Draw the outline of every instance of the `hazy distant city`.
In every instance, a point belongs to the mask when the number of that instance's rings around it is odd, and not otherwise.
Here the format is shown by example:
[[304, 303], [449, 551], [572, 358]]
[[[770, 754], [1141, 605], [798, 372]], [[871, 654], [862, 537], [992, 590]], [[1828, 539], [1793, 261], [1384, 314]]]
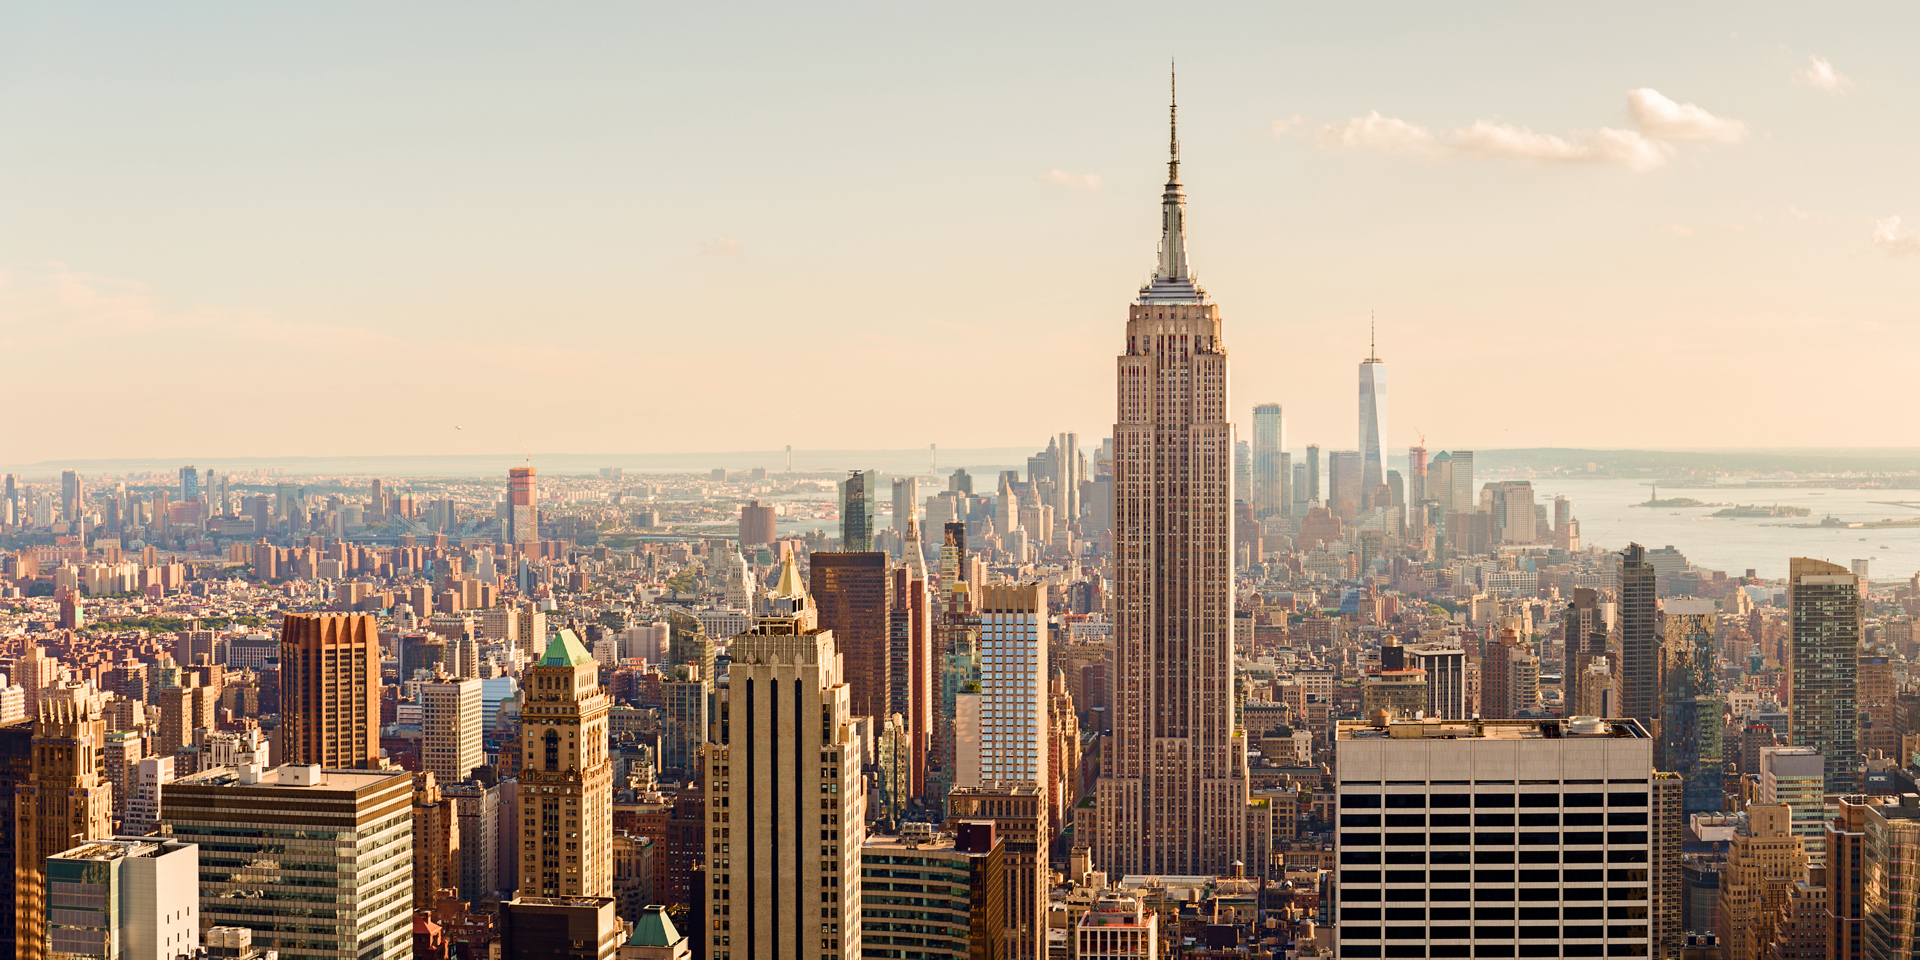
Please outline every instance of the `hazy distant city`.
[[1891, 960], [1920, 952], [1920, 447], [1911, 446], [1915, 234], [1893, 208], [1911, 180], [1914, 13], [1495, 8], [982, 10], [597, 7], [556, 11], [72, 10], [31, 4], [17, 13], [0, 105], [18, 144], [0, 160], [0, 335], [16, 379], [0, 460], [0, 948], [23, 960], [857, 960], [1062, 960], [1646, 957], [1670, 960]]

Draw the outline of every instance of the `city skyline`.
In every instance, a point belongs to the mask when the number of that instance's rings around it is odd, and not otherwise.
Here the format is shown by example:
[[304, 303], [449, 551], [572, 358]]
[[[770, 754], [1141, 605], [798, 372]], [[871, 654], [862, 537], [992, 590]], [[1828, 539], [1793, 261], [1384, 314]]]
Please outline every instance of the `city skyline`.
[[[603, 8], [549, 22], [480, 15], [454, 43], [428, 16], [397, 18], [386, 38], [347, 37], [292, 9], [201, 31], [192, 17], [128, 16], [125, 33], [29, 7], [5, 115], [28, 145], [4, 166], [12, 226], [0, 248], [0, 337], [12, 348], [87, 357], [93, 382], [109, 384], [198, 363], [265, 374], [283, 391], [332, 389], [343, 370], [384, 387], [338, 398], [348, 417], [282, 418], [271, 403], [227, 405], [222, 418], [154, 431], [105, 414], [102, 391], [59, 391], [52, 366], [20, 372], [42, 415], [23, 423], [7, 460], [298, 452], [456, 454], [524, 449], [979, 446], [1003, 440], [996, 425], [1037, 403], [1086, 436], [1103, 420], [1101, 291], [1136, 282], [1149, 264], [1123, 242], [1145, 222], [1132, 197], [1153, 182], [1138, 158], [1167, 54], [1183, 51], [1198, 195], [1208, 200], [1205, 282], [1237, 303], [1242, 391], [1231, 414], [1245, 428], [1253, 402], [1284, 403], [1295, 437], [1346, 450], [1355, 413], [1345, 365], [1363, 356], [1367, 312], [1378, 311], [1382, 354], [1400, 364], [1386, 448], [1405, 449], [1416, 427], [1457, 447], [1682, 446], [1693, 436], [1650, 416], [1671, 393], [1623, 397], [1617, 421], [1576, 421], [1574, 403], [1525, 404], [1493, 420], [1455, 382], [1462, 363], [1496, 363], [1509, 389], [1554, 394], [1565, 355], [1598, 382], [1629, 377], [1688, 386], [1689, 399], [1759, 412], [1730, 418], [1715, 442], [1743, 446], [1869, 445], [1883, 438], [1873, 418], [1833, 421], [1769, 404], [1768, 377], [1792, 356], [1797, 380], [1896, 417], [1914, 409], [1892, 364], [1908, 347], [1919, 205], [1893, 159], [1911, 153], [1914, 70], [1890, 45], [1908, 9], [1801, 17], [1664, 10], [1653, 38], [1619, 17], [1511, 8], [1479, 16], [1406, 8], [1381, 32], [1356, 13], [1202, 10], [1172, 29], [1040, 15], [1013, 36], [991, 19], [904, 13], [877, 21], [693, 13], [645, 25]], [[981, 416], [935, 432], [888, 412], [846, 426], [700, 387], [691, 372], [721, 360], [712, 345], [778, 336], [798, 327], [815, 333], [783, 348], [786, 363], [870, 367], [882, 393], [909, 392], [922, 378], [891, 358], [909, 342], [941, 342], [944, 365], [996, 368], [1034, 385], [1020, 397], [982, 396]], [[611, 417], [547, 418], [526, 402], [467, 417], [409, 369], [422, 356], [459, 362], [482, 377], [563, 376], [583, 406], [640, 405], [649, 428]], [[369, 434], [350, 425], [391, 405], [422, 411], [411, 430]], [[922, 57], [870, 53], [896, 33], [912, 33]], [[983, 276], [998, 287], [996, 311], [941, 306], [973, 302]], [[855, 305], [830, 296], [853, 271], [871, 291]], [[794, 58], [793, 50], [857, 45], [863, 56]], [[1024, 64], [1036, 44], [1062, 57], [1045, 69]], [[1534, 37], [1563, 40], [1575, 55], [1547, 57]], [[791, 145], [780, 164], [764, 159], [769, 136]], [[129, 135], [150, 144], [135, 158], [118, 146]], [[631, 370], [647, 371], [639, 398], [626, 390]], [[1034, 349], [987, 352], [1012, 337]], [[174, 71], [173, 54], [208, 65]], [[700, 324], [658, 322], [698, 311]]]

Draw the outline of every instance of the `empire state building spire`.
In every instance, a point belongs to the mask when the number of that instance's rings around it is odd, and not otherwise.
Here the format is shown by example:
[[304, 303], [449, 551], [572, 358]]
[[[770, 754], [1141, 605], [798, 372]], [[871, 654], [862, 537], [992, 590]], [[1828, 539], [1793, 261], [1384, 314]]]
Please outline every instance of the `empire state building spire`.
[[1162, 198], [1162, 234], [1157, 265], [1151, 282], [1141, 290], [1141, 302], [1167, 302], [1206, 303], [1206, 294], [1194, 281], [1187, 259], [1184, 223], [1185, 199], [1179, 179], [1179, 142], [1177, 130], [1177, 78], [1170, 74], [1170, 129], [1168, 175]]

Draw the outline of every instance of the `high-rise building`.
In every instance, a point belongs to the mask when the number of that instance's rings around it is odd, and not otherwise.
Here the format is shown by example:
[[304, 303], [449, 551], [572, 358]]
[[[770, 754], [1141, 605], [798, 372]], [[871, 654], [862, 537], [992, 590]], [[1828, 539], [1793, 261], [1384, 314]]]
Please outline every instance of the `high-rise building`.
[[150, 833], [160, 820], [164, 786], [175, 779], [175, 756], [144, 757], [137, 762], [126, 804], [126, 813], [120, 833], [131, 836], [144, 836]]
[[508, 484], [508, 509], [506, 538], [509, 543], [523, 543], [539, 541], [536, 477], [535, 468], [528, 466], [510, 469]]
[[907, 757], [906, 796], [917, 797], [923, 795], [933, 721], [935, 657], [933, 653], [927, 577], [923, 562], [896, 567], [890, 572], [892, 602], [889, 614], [889, 714], [903, 718], [908, 750]]
[[892, 593], [886, 553], [872, 551], [857, 553], [815, 552], [809, 556], [809, 607], [816, 610], [820, 628], [831, 632], [836, 642], [836, 651], [844, 666], [844, 677], [851, 687], [853, 715], [874, 718], [876, 727], [884, 722], [892, 704], [891, 685], [892, 674], [890, 626], [892, 607]]
[[1247, 441], [1237, 441], [1234, 445], [1233, 500], [1236, 505], [1253, 506], [1256, 497], [1252, 445]]
[[[163, 823], [175, 841], [199, 845], [199, 902], [203, 925], [250, 927], [255, 945], [278, 951], [286, 960], [409, 955], [412, 932], [412, 776], [404, 771], [350, 770], [291, 764], [269, 769], [249, 765], [211, 768], [170, 783], [163, 797]], [[301, 864], [327, 864], [327, 869], [299, 869]]]
[[373, 614], [331, 614], [289, 613], [283, 621], [280, 661], [281, 702], [280, 753], [289, 764], [316, 763], [328, 769], [374, 769], [378, 763], [379, 701], [381, 653], [376, 620]]
[[460, 680], [441, 677], [420, 684], [418, 689], [422, 726], [421, 767], [434, 775], [441, 785], [451, 785], [466, 780], [474, 769], [485, 763], [483, 744], [482, 680], [476, 678]]
[[875, 527], [874, 497], [877, 480], [874, 471], [850, 471], [848, 477], [841, 485], [841, 552], [872, 552]]
[[1662, 715], [1660, 689], [1661, 643], [1658, 627], [1659, 604], [1656, 587], [1656, 572], [1640, 543], [1632, 543], [1620, 556], [1620, 585], [1619, 618], [1621, 655], [1620, 680], [1622, 714], [1640, 721], [1647, 730], [1657, 732]]
[[49, 898], [58, 906], [48, 929], [51, 955], [71, 960], [165, 960], [198, 955], [200, 939], [198, 846], [164, 838], [117, 838], [90, 841], [50, 857], [46, 866]]
[[1463, 648], [1429, 643], [1408, 645], [1404, 650], [1407, 666], [1425, 671], [1427, 700], [1425, 710], [1426, 716], [1448, 719], [1466, 719], [1466, 653]]
[[1333, 451], [1328, 454], [1328, 482], [1329, 504], [1335, 516], [1345, 520], [1353, 519], [1365, 506], [1362, 479], [1362, 457], [1359, 451]]
[[80, 519], [84, 498], [84, 481], [77, 472], [69, 470], [62, 473], [62, 488], [61, 517], [63, 522], [72, 523]]
[[1254, 406], [1253, 465], [1256, 513], [1263, 517], [1283, 515], [1288, 509], [1290, 502], [1287, 485], [1290, 478], [1283, 464], [1285, 444], [1285, 425], [1282, 406], [1277, 403], [1265, 403]]
[[521, 897], [612, 897], [612, 765], [608, 750], [609, 699], [598, 683], [599, 664], [569, 629], [557, 632], [543, 656], [526, 670], [521, 722], [519, 893]]
[[1114, 891], [1102, 893], [1078, 919], [1073, 928], [1072, 956], [1078, 960], [1159, 960], [1158, 913], [1144, 908], [1139, 899]]
[[1305, 486], [1306, 494], [1305, 499], [1309, 502], [1321, 502], [1321, 448], [1317, 445], [1308, 445], [1306, 449], [1306, 462], [1307, 482]]
[[1759, 774], [1756, 795], [1759, 803], [1787, 804], [1791, 811], [1791, 830], [1803, 839], [1810, 862], [1823, 862], [1826, 814], [1825, 771], [1824, 757], [1809, 747], [1775, 746], [1761, 748]]
[[891, 488], [892, 508], [891, 528], [904, 537], [910, 522], [918, 517], [919, 491], [918, 479], [910, 476], [897, 476], [893, 479]]
[[179, 474], [180, 502], [191, 502], [199, 497], [201, 490], [201, 482], [199, 473], [194, 465], [180, 467]]
[[789, 557], [754, 629], [733, 640], [730, 680], [707, 756], [709, 808], [717, 813], [706, 826], [708, 884], [705, 955], [713, 960], [772, 956], [850, 960], [861, 955], [860, 849], [864, 839], [865, 801], [851, 685], [845, 679], [832, 631], [821, 629], [812, 603]]
[[911, 954], [929, 960], [968, 960], [1005, 957], [1002, 948], [1003, 873], [1001, 848], [990, 823], [955, 823], [956, 833], [868, 837], [861, 851], [863, 948], [871, 955]]
[[1858, 661], [1863, 634], [1859, 579], [1845, 566], [1796, 556], [1790, 560], [1789, 593], [1791, 626], [1789, 736], [1792, 745], [1813, 748], [1825, 759], [1827, 793], [1843, 795], [1858, 791]]
[[1337, 956], [1502, 957], [1646, 956], [1651, 954], [1652, 840], [1652, 741], [1632, 720], [1483, 721], [1475, 725], [1437, 719], [1423, 721], [1341, 721], [1335, 739], [1339, 825], [1334, 848], [1339, 872], [1334, 948]]
[[38, 960], [49, 956], [48, 929], [50, 907], [46, 887], [48, 858], [86, 842], [111, 836], [112, 787], [100, 776], [104, 765], [100, 753], [106, 731], [98, 700], [89, 696], [69, 699], [42, 699], [32, 728], [31, 779], [15, 787], [13, 840], [15, 857], [13, 865], [16, 955], [24, 960]]
[[1359, 366], [1358, 434], [1361, 459], [1360, 494], [1359, 501], [1361, 510], [1372, 506], [1377, 488], [1387, 482], [1383, 441], [1387, 380], [1385, 363], [1377, 357], [1377, 348], [1370, 332], [1369, 356]]
[[1920, 804], [1904, 802], [1897, 805], [1869, 805], [1864, 812], [1864, 845], [1867, 853], [1862, 871], [1861, 900], [1865, 946], [1864, 955], [1871, 960], [1893, 960], [1912, 956], [1915, 944], [1920, 942], [1920, 893], [1909, 879], [1920, 874]]
[[1775, 926], [1790, 887], [1806, 876], [1808, 862], [1802, 837], [1790, 830], [1790, 811], [1786, 804], [1748, 804], [1744, 828], [1734, 837], [1722, 872], [1715, 931], [1728, 960], [1762, 960], [1769, 957]]
[[1228, 411], [1228, 362], [1219, 309], [1188, 271], [1176, 125], [1170, 144], [1169, 177], [1162, 196], [1162, 237], [1155, 275], [1129, 307], [1125, 351], [1118, 359], [1118, 415], [1114, 430], [1114, 717], [1111, 751], [1097, 790], [1097, 862], [1120, 874], [1219, 874], [1245, 855], [1248, 791], [1245, 742], [1233, 735], [1233, 533], [1231, 475], [1233, 430]]
[[763, 504], [758, 500], [753, 500], [742, 506], [739, 524], [739, 542], [742, 549], [760, 545], [770, 545], [776, 541], [777, 535], [775, 508], [772, 504]]
[[[0, 903], [17, 904], [18, 856], [23, 845], [18, 829], [18, 791], [21, 786], [32, 783], [34, 721], [23, 720], [0, 725], [0, 823], [8, 827], [0, 830], [0, 896]], [[0, 958], [17, 954], [17, 924], [19, 917], [17, 909], [0, 908]]]
[[1713, 600], [1669, 599], [1663, 612], [1663, 719], [1661, 728], [1659, 769], [1676, 773], [1683, 781], [1683, 816], [1722, 811], [1724, 700], [1719, 696], [1716, 672], [1717, 652], [1714, 636], [1716, 608]]
[[569, 897], [519, 897], [501, 906], [501, 950], [504, 957], [537, 957], [543, 960], [611, 960], [620, 954], [625, 934], [611, 896], [573, 896]]

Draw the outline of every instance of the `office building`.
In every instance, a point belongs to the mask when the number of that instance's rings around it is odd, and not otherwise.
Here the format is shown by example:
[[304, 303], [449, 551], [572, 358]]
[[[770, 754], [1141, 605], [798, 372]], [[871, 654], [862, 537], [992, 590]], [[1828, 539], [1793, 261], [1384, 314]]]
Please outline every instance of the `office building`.
[[851, 687], [853, 715], [874, 718], [877, 726], [889, 714], [892, 701], [891, 625], [892, 589], [887, 554], [871, 551], [859, 553], [814, 552], [809, 558], [809, 608], [816, 611], [820, 629], [831, 632], [836, 642], [836, 651], [844, 666], [844, 677]]
[[1677, 774], [1684, 782], [1683, 816], [1699, 813], [1719, 813], [1723, 807], [1723, 734], [1724, 700], [1719, 696], [1716, 672], [1717, 651], [1714, 635], [1716, 608], [1713, 600], [1673, 599], [1666, 601], [1662, 619], [1664, 685], [1659, 768]]
[[608, 751], [609, 698], [598, 682], [599, 665], [569, 629], [557, 632], [543, 656], [525, 671], [521, 723], [519, 896], [549, 898], [612, 897], [612, 764]]
[[48, 858], [90, 840], [104, 839], [111, 834], [112, 788], [100, 775], [104, 765], [99, 754], [106, 732], [98, 698], [78, 697], [71, 699], [42, 698], [31, 731], [30, 779], [14, 788], [13, 863], [16, 955], [24, 960], [47, 958], [49, 909], [45, 871]]
[[1620, 586], [1619, 619], [1621, 655], [1620, 673], [1621, 713], [1636, 719], [1649, 731], [1658, 731], [1662, 712], [1660, 690], [1661, 644], [1658, 626], [1659, 603], [1656, 588], [1656, 571], [1648, 561], [1644, 547], [1634, 542], [1620, 555]]
[[980, 720], [980, 775], [983, 783], [1042, 783], [1047, 769], [1047, 680], [1048, 676], [1047, 588], [1044, 583], [1023, 584], [986, 584], [980, 589], [979, 626], [981, 689]]
[[1318, 503], [1322, 502], [1321, 471], [1321, 447], [1311, 444], [1306, 447], [1305, 471], [1306, 469], [1305, 502]]
[[1910, 879], [1920, 874], [1920, 800], [1906, 794], [1898, 805], [1869, 805], [1864, 812], [1864, 844], [1866, 852], [1862, 874], [1862, 906], [1865, 957], [1869, 960], [1898, 960], [1912, 956], [1920, 939], [1920, 892]]
[[633, 960], [692, 960], [693, 950], [689, 937], [679, 931], [667, 913], [667, 908], [659, 904], [650, 904], [645, 906], [634, 925], [632, 936], [620, 952], [621, 957]]
[[1365, 507], [1362, 485], [1362, 465], [1360, 451], [1333, 451], [1328, 454], [1328, 504], [1332, 509], [1335, 516], [1343, 520], [1353, 520]]
[[421, 710], [421, 766], [443, 785], [455, 784], [467, 779], [473, 770], [485, 763], [482, 740], [483, 724], [483, 687], [480, 679], [457, 680], [441, 677], [419, 684], [418, 695]]
[[892, 509], [891, 528], [902, 537], [906, 535], [910, 522], [917, 526], [919, 499], [917, 478], [909, 476], [898, 476], [893, 478], [891, 488]]
[[1287, 486], [1290, 479], [1288, 467], [1285, 461], [1285, 424], [1282, 406], [1277, 403], [1263, 403], [1253, 407], [1254, 437], [1252, 443], [1252, 470], [1256, 515], [1263, 518], [1283, 515], [1288, 512], [1291, 500]]
[[1809, 747], [1775, 746], [1761, 748], [1757, 795], [1757, 802], [1769, 804], [1786, 804], [1791, 810], [1791, 830], [1803, 838], [1809, 862], [1823, 862], [1826, 816], [1825, 765], [1823, 756]]
[[817, 613], [789, 557], [763, 615], [751, 630], [733, 640], [729, 685], [707, 754], [710, 820], [705, 826], [708, 888], [705, 956], [714, 960], [778, 957], [851, 959], [862, 955], [859, 853], [864, 840], [863, 749], [858, 741], [851, 693], [832, 632], [819, 627]]
[[696, 773], [701, 749], [709, 737], [709, 705], [713, 684], [702, 672], [701, 664], [683, 663], [669, 667], [669, 679], [661, 683], [661, 696], [665, 728], [662, 740], [662, 768], [679, 773]]
[[1429, 643], [1421, 643], [1403, 647], [1406, 666], [1424, 671], [1427, 702], [1424, 710], [1427, 717], [1450, 719], [1466, 719], [1466, 651], [1461, 648]]
[[1387, 483], [1383, 440], [1387, 383], [1385, 363], [1377, 357], [1377, 348], [1370, 331], [1370, 354], [1359, 366], [1358, 433], [1361, 461], [1359, 510], [1374, 506], [1378, 488]]
[[1103, 892], [1078, 919], [1073, 930], [1072, 957], [1076, 960], [1157, 960], [1159, 952], [1158, 913], [1143, 907], [1139, 899], [1117, 892]]
[[841, 552], [856, 553], [872, 551], [875, 528], [875, 486], [877, 479], [874, 471], [850, 471], [848, 477], [841, 485]]
[[1653, 939], [1649, 921], [1653, 888], [1652, 742], [1637, 722], [1588, 718], [1574, 721], [1341, 721], [1336, 732], [1338, 897], [1333, 947], [1339, 957], [1560, 957], [1648, 955]]
[[[889, 646], [889, 715], [902, 718], [907, 749], [906, 759], [905, 796], [918, 797], [924, 793], [933, 721], [935, 656], [933, 652], [927, 575], [924, 561], [916, 556], [891, 571], [890, 604], [888, 628]], [[908, 544], [917, 553], [919, 545], [917, 539]]]
[[[269, 769], [252, 764], [208, 769], [167, 785], [161, 815], [174, 840], [199, 846], [199, 897], [203, 925], [251, 928], [256, 946], [278, 951], [282, 960], [409, 955], [412, 932], [412, 776], [404, 771], [333, 769], [291, 764]], [[329, 864], [327, 870], [301, 870], [296, 864]]]
[[1004, 910], [1001, 917], [1007, 960], [1043, 960], [1047, 957], [1048, 895], [1050, 876], [1048, 849], [1052, 836], [1045, 788], [1038, 784], [1002, 784], [954, 788], [947, 797], [947, 823], [971, 822], [989, 824], [1004, 846], [1002, 862]]
[[535, 467], [528, 466], [509, 469], [507, 511], [505, 537], [508, 543], [521, 544], [539, 541], [537, 494]]
[[935, 960], [965, 960], [1006, 957], [1001, 912], [1003, 905], [1001, 849], [990, 823], [959, 823], [953, 833], [869, 837], [861, 849], [862, 937], [865, 956], [911, 956]]
[[62, 473], [61, 521], [69, 524], [78, 521], [81, 517], [84, 501], [84, 481], [75, 471], [67, 470]]
[[1842, 795], [1858, 792], [1858, 661], [1863, 634], [1859, 580], [1848, 568], [1828, 562], [1797, 557], [1790, 560], [1789, 591], [1791, 640], [1789, 672], [1789, 743], [1817, 751], [1825, 762], [1827, 793]]
[[500, 914], [501, 956], [537, 960], [611, 960], [620, 954], [624, 932], [611, 897], [572, 896], [568, 897], [521, 897], [502, 904]]
[[319, 765], [328, 769], [374, 769], [378, 763], [379, 704], [381, 652], [375, 615], [291, 613], [284, 618], [280, 658], [281, 706], [280, 746], [287, 763]]
[[758, 500], [752, 500], [741, 507], [738, 535], [740, 547], [744, 548], [773, 544], [777, 539], [775, 507], [771, 504], [763, 504]]
[[[1125, 351], [1118, 359], [1118, 422], [1114, 426], [1114, 732], [1097, 793], [1097, 862], [1118, 874], [1222, 874], [1245, 855], [1248, 791], [1245, 743], [1233, 734], [1233, 567], [1231, 465], [1234, 435], [1228, 412], [1228, 360], [1219, 308], [1196, 282], [1188, 267], [1176, 126], [1162, 201], [1162, 239], [1154, 276], [1129, 307]], [[1181, 590], [1161, 589], [1170, 571], [1178, 571]]]
[[1236, 505], [1253, 506], [1256, 496], [1254, 476], [1252, 445], [1247, 441], [1236, 441], [1233, 450], [1234, 463], [1233, 470], [1233, 500]]
[[1746, 823], [1733, 839], [1722, 873], [1715, 928], [1727, 960], [1762, 960], [1769, 957], [1777, 922], [1791, 886], [1807, 877], [1808, 863], [1803, 838], [1792, 831], [1788, 805], [1752, 803], [1746, 806]]
[[174, 780], [175, 756], [145, 757], [137, 762], [126, 803], [125, 814], [120, 832], [132, 836], [146, 836], [157, 826], [161, 815], [161, 801], [164, 785]]
[[194, 955], [200, 945], [200, 921], [198, 849], [194, 844], [159, 838], [120, 838], [93, 840], [49, 857], [46, 867], [48, 895], [55, 907], [49, 929], [50, 955], [73, 960], [165, 960]]

